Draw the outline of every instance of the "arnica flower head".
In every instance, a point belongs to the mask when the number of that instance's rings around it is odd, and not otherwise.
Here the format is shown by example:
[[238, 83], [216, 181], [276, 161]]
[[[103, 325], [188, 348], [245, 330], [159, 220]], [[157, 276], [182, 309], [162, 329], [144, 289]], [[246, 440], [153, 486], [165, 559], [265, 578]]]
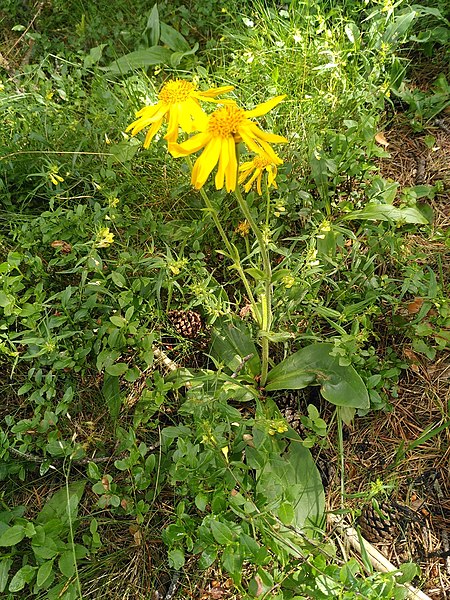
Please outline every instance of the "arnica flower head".
[[243, 183], [248, 179], [244, 187], [245, 191], [248, 192], [256, 180], [257, 189], [258, 195], [262, 195], [261, 182], [265, 170], [268, 174], [267, 179], [267, 185], [268, 187], [272, 186], [278, 188], [275, 180], [277, 175], [277, 165], [281, 165], [283, 161], [275, 154], [276, 160], [266, 154], [259, 154], [250, 161], [244, 163], [240, 166], [239, 171], [241, 173], [239, 177], [239, 184]]
[[165, 138], [169, 144], [176, 142], [180, 126], [187, 133], [194, 131], [198, 120], [204, 121], [205, 114], [200, 106], [199, 100], [217, 102], [216, 96], [233, 90], [234, 86], [225, 86], [205, 91], [198, 91], [195, 83], [189, 81], [176, 79], [165, 83], [158, 94], [159, 102], [154, 105], [144, 107], [136, 113], [137, 119], [127, 127], [126, 132], [130, 131], [133, 136], [150, 126], [145, 138], [144, 147], [148, 148], [153, 138], [159, 130], [165, 119], [169, 122]]
[[286, 96], [278, 96], [247, 111], [239, 107], [235, 103], [229, 104], [212, 112], [199, 126], [200, 132], [181, 144], [173, 144], [168, 148], [174, 157], [186, 156], [204, 148], [203, 152], [197, 159], [192, 172], [192, 184], [197, 190], [202, 187], [217, 164], [218, 168], [215, 179], [216, 189], [222, 189], [225, 183], [228, 192], [235, 190], [237, 182], [237, 169], [238, 171], [236, 144], [243, 141], [251, 151], [268, 155], [275, 165], [279, 159], [270, 144], [277, 143], [288, 143], [285, 137], [262, 131], [251, 119], [264, 115], [281, 102]]

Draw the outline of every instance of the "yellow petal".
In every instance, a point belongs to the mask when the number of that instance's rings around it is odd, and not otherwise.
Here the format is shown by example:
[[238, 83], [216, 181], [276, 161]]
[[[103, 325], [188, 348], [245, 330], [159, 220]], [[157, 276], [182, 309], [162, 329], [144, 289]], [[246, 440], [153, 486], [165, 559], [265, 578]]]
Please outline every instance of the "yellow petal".
[[146, 135], [143, 146], [147, 149], [149, 146], [153, 138], [156, 134], [162, 125], [163, 119], [160, 119], [160, 120], [152, 124], [152, 125]]
[[258, 117], [265, 114], [271, 110], [283, 100], [286, 98], [286, 95], [280, 95], [264, 103], [259, 104], [253, 109], [249, 111], [245, 111], [245, 116], [248, 118]]
[[217, 190], [222, 189], [224, 185], [225, 171], [229, 161], [229, 152], [227, 143], [221, 143], [221, 150], [219, 160], [218, 169], [215, 178], [215, 185]]
[[227, 93], [233, 90], [234, 90], [234, 86], [224, 86], [217, 88], [213, 88], [209, 90], [205, 91], [200, 91], [195, 94], [199, 96], [199, 97], [203, 97], [208, 98], [215, 97], [221, 94]]
[[259, 177], [257, 179], [257, 191], [260, 196], [262, 195], [261, 183], [262, 179], [262, 171], [259, 175]]
[[[269, 143], [288, 143], [288, 139], [283, 136], [263, 131], [254, 123], [250, 122], [246, 123], [244, 127], [251, 133], [252, 137], [258, 138], [263, 140]], [[278, 161], [282, 160], [278, 158]]]
[[202, 148], [208, 143], [211, 138], [210, 134], [206, 132], [202, 132], [195, 135], [185, 142], [181, 144], [171, 144], [169, 150], [173, 157], [187, 156], [188, 155], [196, 152]]
[[207, 145], [201, 155], [196, 162], [195, 175], [193, 169], [192, 178], [192, 183], [196, 189], [200, 189], [204, 184], [217, 163], [219, 159], [221, 148], [221, 138], [213, 138]]
[[179, 129], [179, 111], [177, 110], [178, 106], [173, 106], [169, 112], [168, 117], [168, 126], [166, 134], [163, 138], [169, 143], [176, 142], [178, 137]]
[[161, 119], [167, 112], [169, 108], [159, 104], [158, 105], [149, 107], [145, 107], [138, 112], [139, 118], [132, 123], [127, 127], [126, 131], [132, 130], [132, 135], [134, 135], [151, 124]]
[[238, 166], [236, 152], [236, 144], [233, 138], [227, 138], [229, 158], [228, 164], [226, 168], [225, 174], [226, 180], [226, 186], [227, 192], [234, 191], [236, 187]]

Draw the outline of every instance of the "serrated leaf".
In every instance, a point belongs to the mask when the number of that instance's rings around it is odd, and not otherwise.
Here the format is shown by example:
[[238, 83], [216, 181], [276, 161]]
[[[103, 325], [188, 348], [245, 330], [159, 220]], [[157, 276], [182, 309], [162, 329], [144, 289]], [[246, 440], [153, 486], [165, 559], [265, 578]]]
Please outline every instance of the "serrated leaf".
[[334, 345], [327, 343], [317, 343], [306, 347], [285, 359], [269, 372], [267, 380], [266, 390], [271, 391], [287, 389], [301, 389], [312, 384], [320, 385], [322, 396], [330, 402], [338, 406], [349, 406], [357, 408], [369, 408], [369, 396], [366, 388], [361, 378], [352, 366], [340, 366], [338, 358], [330, 355]]
[[168, 49], [160, 46], [153, 46], [149, 48], [135, 51], [121, 57], [103, 69], [111, 75], [119, 75], [128, 73], [130, 71], [138, 69], [146, 69], [151, 66], [163, 64], [169, 65], [172, 52]]

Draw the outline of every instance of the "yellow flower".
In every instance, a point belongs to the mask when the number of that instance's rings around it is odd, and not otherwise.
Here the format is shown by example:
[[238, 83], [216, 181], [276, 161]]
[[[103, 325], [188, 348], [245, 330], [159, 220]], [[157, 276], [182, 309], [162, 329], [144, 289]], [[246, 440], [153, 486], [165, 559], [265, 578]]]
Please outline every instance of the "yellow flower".
[[113, 243], [114, 238], [114, 234], [110, 232], [109, 227], [104, 227], [99, 230], [96, 235], [96, 240], [95, 247], [100, 248], [105, 248], [109, 246]]
[[296, 280], [295, 279], [294, 277], [290, 275], [286, 275], [281, 280], [286, 289], [290, 289], [294, 285]]
[[239, 177], [239, 184], [244, 183], [247, 178], [251, 175], [244, 188], [247, 193], [256, 179], [258, 195], [262, 195], [261, 185], [262, 177], [265, 170], [268, 174], [267, 183], [268, 187], [272, 186], [278, 188], [275, 179], [277, 175], [277, 165], [282, 164], [283, 161], [276, 155], [276, 161], [271, 157], [265, 154], [259, 154], [252, 159], [254, 160], [243, 163], [238, 170], [241, 174]]
[[55, 165], [51, 165], [48, 174], [48, 176], [52, 184], [56, 186], [63, 182], [65, 179], [58, 174], [59, 170], [59, 167]]
[[250, 225], [247, 220], [243, 220], [245, 221], [239, 222], [239, 223], [235, 230], [235, 233], [238, 233], [240, 236], [245, 237], [249, 234], [250, 230]]
[[234, 86], [225, 86], [203, 92], [196, 90], [196, 84], [192, 82], [183, 80], [172, 80], [164, 84], [158, 95], [159, 100], [157, 104], [144, 107], [136, 113], [137, 119], [127, 127], [126, 132], [130, 131], [133, 136], [144, 129], [150, 126], [145, 138], [144, 147], [148, 148], [153, 138], [159, 130], [164, 120], [168, 120], [168, 128], [165, 137], [169, 144], [176, 142], [180, 125], [186, 133], [190, 133], [196, 129], [196, 122], [205, 120], [206, 116], [200, 106], [199, 100], [217, 102], [216, 96], [233, 90]]
[[237, 173], [238, 169], [236, 148], [236, 144], [243, 141], [249, 149], [257, 154], [266, 154], [276, 164], [279, 159], [270, 145], [274, 143], [286, 143], [287, 139], [282, 136], [264, 132], [250, 119], [264, 115], [281, 102], [286, 96], [278, 96], [257, 106], [253, 110], [247, 111], [239, 107], [234, 102], [214, 111], [204, 122], [199, 124], [200, 132], [181, 144], [172, 144], [169, 150], [174, 157], [185, 156], [194, 153], [203, 148], [203, 152], [197, 159], [192, 172], [192, 185], [199, 190], [205, 183], [213, 169], [218, 163], [218, 168], [215, 180], [216, 189], [222, 189], [225, 183], [228, 192], [235, 190], [237, 182]]

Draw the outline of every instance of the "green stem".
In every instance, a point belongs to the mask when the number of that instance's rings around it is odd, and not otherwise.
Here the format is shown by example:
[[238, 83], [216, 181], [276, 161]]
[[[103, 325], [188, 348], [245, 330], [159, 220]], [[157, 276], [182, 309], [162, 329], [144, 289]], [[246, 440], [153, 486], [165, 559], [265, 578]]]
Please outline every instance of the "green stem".
[[255, 221], [247, 204], [243, 197], [238, 185], [234, 192], [240, 208], [251, 228], [257, 240], [259, 247], [263, 265], [264, 277], [264, 292], [261, 296], [261, 311], [262, 315], [261, 328], [261, 337], [262, 353], [261, 360], [262, 364], [261, 369], [261, 379], [260, 383], [262, 387], [265, 385], [268, 373], [269, 351], [269, 341], [268, 336], [272, 322], [272, 285], [271, 281], [272, 275], [271, 270], [270, 259], [267, 244], [260, 229]]
[[[220, 222], [217, 211], [213, 205], [204, 189], [201, 187], [199, 191], [206, 206], [223, 241], [235, 268], [241, 280], [242, 281], [251, 305], [254, 317], [258, 324], [261, 329], [263, 320], [246, 275], [242, 267], [236, 248], [232, 246]], [[193, 165], [189, 156], [186, 156], [186, 161], [192, 173]]]

